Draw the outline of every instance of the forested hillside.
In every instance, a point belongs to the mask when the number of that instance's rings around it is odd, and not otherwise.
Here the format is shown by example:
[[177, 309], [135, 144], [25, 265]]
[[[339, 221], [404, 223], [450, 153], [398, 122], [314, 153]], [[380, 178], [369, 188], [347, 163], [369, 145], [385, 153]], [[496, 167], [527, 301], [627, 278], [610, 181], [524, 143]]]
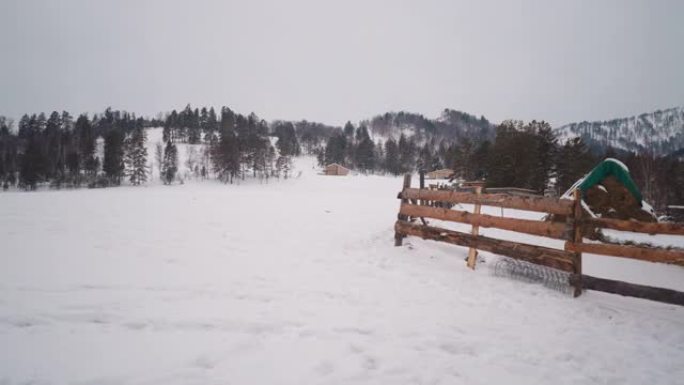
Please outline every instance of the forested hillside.
[[643, 114], [631, 117], [599, 122], [584, 122], [568, 124], [556, 129], [557, 134], [562, 138], [580, 137], [591, 147], [594, 152], [601, 152], [609, 148], [637, 153], [651, 153], [657, 156], [669, 155], [684, 148], [684, 107], [677, 107]]
[[389, 112], [372, 118], [360, 123], [369, 127], [371, 135], [376, 136], [390, 138], [397, 140], [401, 134], [413, 138], [416, 142], [421, 143], [432, 141], [468, 139], [476, 141], [493, 139], [494, 133], [494, 126], [483, 116], [479, 118], [463, 112], [449, 109], [445, 109], [438, 119], [429, 119], [420, 114], [411, 113], [403, 111], [397, 112]]

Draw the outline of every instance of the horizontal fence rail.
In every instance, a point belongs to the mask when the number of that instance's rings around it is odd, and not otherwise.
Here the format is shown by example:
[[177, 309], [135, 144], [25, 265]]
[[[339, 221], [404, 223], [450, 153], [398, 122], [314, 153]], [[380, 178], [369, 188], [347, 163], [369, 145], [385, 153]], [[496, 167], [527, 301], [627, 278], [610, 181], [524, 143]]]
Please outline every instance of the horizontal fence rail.
[[[570, 273], [569, 284], [575, 287], [575, 297], [583, 290], [594, 290], [675, 304], [684, 305], [684, 293], [669, 289], [640, 285], [619, 281], [582, 275], [582, 253], [633, 259], [642, 261], [672, 264], [684, 266], [684, 249], [656, 247], [643, 245], [605, 243], [583, 243], [584, 232], [599, 229], [607, 229], [652, 234], [684, 235], [684, 223], [654, 223], [604, 218], [588, 218], [581, 205], [581, 193], [575, 190], [574, 200], [498, 193], [482, 193], [483, 188], [476, 186], [472, 192], [424, 189], [421, 178], [421, 188], [411, 188], [411, 175], [405, 175], [403, 189], [398, 196], [401, 201], [398, 218], [395, 224], [395, 245], [400, 246], [405, 236], [416, 236], [424, 239], [444, 242], [469, 248], [468, 266], [474, 269], [477, 249], [548, 267]], [[478, 227], [493, 228], [566, 241], [563, 249], [558, 249], [494, 238], [479, 235]], [[561, 215], [565, 217], [565, 222], [532, 220], [480, 214], [480, 205], [514, 209]], [[429, 225], [425, 218], [472, 225], [472, 234], [451, 230]], [[433, 207], [435, 202], [475, 204], [474, 213], [442, 207]], [[413, 223], [412, 218], [421, 220]]]
[[573, 201], [567, 200], [559, 200], [545, 197], [531, 196], [512, 196], [504, 194], [475, 194], [468, 192], [461, 192], [446, 190], [429, 190], [423, 189], [407, 188], [401, 193], [401, 197], [405, 199], [412, 199], [456, 203], [476, 204], [539, 212], [567, 215], [573, 214]]
[[594, 227], [612, 229], [622, 231], [645, 233], [653, 235], [659, 234], [684, 235], [684, 224], [680, 223], [668, 223], [644, 222], [629, 220], [623, 220], [604, 218], [588, 218], [581, 221]]
[[659, 248], [653, 247], [642, 247], [630, 245], [605, 244], [597, 243], [581, 243], [581, 244], [566, 242], [565, 247], [566, 251], [594, 254], [608, 256], [620, 257], [645, 261], [674, 264], [684, 266], [684, 250]]
[[571, 275], [569, 279], [570, 283], [575, 285], [579, 284], [585, 289], [645, 299], [684, 306], [684, 293], [674, 290], [649, 286], [630, 283], [585, 275]]
[[402, 204], [400, 208], [400, 214], [415, 217], [421, 217], [463, 223], [487, 228], [492, 227], [512, 231], [564, 240], [569, 239], [569, 232], [565, 223], [550, 222], [512, 218], [506, 218], [483, 214], [475, 214], [467, 212], [448, 209], [410, 204]]
[[469, 234], [428, 226], [408, 223], [409, 222], [397, 221], [395, 225], [395, 231], [404, 235], [409, 235], [416, 236], [426, 239], [440, 241], [466, 247], [470, 247], [496, 254], [504, 255], [568, 272], [574, 271], [572, 254], [563, 250], [555, 249], [491, 238], [483, 236], [476, 236]]

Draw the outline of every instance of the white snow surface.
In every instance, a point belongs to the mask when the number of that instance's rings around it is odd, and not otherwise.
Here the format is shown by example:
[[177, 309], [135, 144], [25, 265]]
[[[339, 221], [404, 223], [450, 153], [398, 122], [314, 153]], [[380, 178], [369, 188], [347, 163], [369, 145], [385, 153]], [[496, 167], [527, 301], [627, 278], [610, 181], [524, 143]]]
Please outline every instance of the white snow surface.
[[[195, 181], [181, 185], [62, 191], [14, 192], [0, 194], [0, 264], [0, 384], [596, 384], [681, 384], [684, 374], [684, 308], [590, 291], [575, 299], [542, 286], [493, 275], [496, 257], [487, 253], [475, 271], [465, 268], [465, 248], [408, 237], [403, 247], [393, 247], [393, 226], [397, 213], [401, 178], [373, 176], [328, 177], [316, 174], [312, 159], [298, 159], [303, 176], [286, 180], [226, 185], [213, 181]], [[585, 273], [684, 290], [684, 268], [605, 257], [585, 256]], [[499, 230], [481, 229], [482, 234], [561, 247], [559, 242]], [[535, 217], [532, 213], [506, 209], [505, 216]], [[500, 209], [490, 208], [484, 211], [500, 215]]]

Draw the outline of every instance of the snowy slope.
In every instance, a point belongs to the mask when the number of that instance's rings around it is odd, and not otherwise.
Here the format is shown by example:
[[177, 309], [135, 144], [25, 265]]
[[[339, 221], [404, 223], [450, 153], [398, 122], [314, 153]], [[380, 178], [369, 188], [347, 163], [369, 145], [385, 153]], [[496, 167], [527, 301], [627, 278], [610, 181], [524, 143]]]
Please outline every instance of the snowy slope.
[[589, 122], [573, 123], [557, 128], [556, 131], [562, 141], [579, 136], [587, 143], [594, 148], [605, 148], [609, 146], [617, 149], [635, 152], [651, 151], [656, 155], [666, 155], [684, 148], [684, 107], [677, 107], [631, 117], [601, 122]]
[[[317, 175], [313, 159], [298, 159], [302, 177], [260, 184], [225, 185], [212, 181], [195, 181], [181, 185], [0, 194], [0, 235], [4, 251], [0, 255], [0, 384], [343, 384], [354, 383], [377, 384], [576, 384], [581, 383], [678, 384], [684, 375], [684, 308], [593, 292], [575, 299], [543, 287], [492, 275], [494, 256], [484, 253], [486, 260], [473, 272], [464, 266], [467, 249], [408, 237], [403, 248], [393, 247], [393, 227], [399, 204], [396, 198], [401, 179], [373, 176], [329, 177]], [[636, 282], [655, 282], [684, 291], [684, 269], [601, 257], [586, 257], [585, 272], [598, 276], [633, 276]], [[483, 228], [483, 234], [522, 239], [513, 233]], [[505, 215], [531, 217], [531, 213], [506, 210]]]
[[[176, 143], [178, 151], [178, 175], [184, 180], [191, 179], [194, 177], [192, 171], [189, 166], [192, 164], [196, 164], [200, 166], [204, 165], [208, 169], [210, 168], [206, 152], [207, 148], [207, 144], [191, 144], [178, 142], [180, 143]], [[156, 152], [156, 146], [161, 144], [163, 153], [163, 127], [151, 128], [146, 130], [147, 134], [146, 146], [148, 155], [148, 162], [150, 173], [147, 180], [153, 184], [160, 184], [161, 182], [159, 175], [159, 163], [155, 156]]]

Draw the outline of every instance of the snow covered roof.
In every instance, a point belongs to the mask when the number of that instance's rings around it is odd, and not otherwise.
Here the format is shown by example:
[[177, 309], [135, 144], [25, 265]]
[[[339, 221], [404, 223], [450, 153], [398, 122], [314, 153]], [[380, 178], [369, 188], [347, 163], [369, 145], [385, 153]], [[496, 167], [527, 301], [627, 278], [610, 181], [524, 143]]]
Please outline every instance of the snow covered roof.
[[326, 168], [333, 167], [338, 167], [349, 170], [349, 169], [344, 166], [341, 165], [337, 163], [333, 163], [326, 165]]

